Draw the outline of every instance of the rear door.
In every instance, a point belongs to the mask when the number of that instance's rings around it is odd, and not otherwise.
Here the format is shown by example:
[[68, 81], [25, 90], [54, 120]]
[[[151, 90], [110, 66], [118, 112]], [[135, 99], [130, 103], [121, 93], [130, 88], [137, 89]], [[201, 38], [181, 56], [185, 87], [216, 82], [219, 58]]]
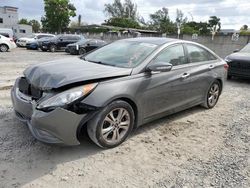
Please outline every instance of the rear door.
[[212, 81], [213, 82], [214, 81], [214, 77], [216, 77], [214, 70], [216, 69], [219, 61], [218, 60], [215, 56], [205, 49], [200, 46], [193, 44], [186, 43], [184, 46], [185, 47], [188, 58], [189, 68], [190, 66], [189, 74], [191, 84], [192, 82], [192, 87], [193, 89], [189, 92], [192, 97], [194, 101], [203, 101], [209, 87]]

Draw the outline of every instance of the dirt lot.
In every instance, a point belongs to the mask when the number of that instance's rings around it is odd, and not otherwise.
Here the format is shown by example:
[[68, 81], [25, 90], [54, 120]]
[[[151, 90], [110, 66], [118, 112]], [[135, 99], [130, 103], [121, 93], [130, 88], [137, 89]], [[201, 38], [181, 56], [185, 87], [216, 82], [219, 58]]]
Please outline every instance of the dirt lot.
[[250, 111], [250, 81], [242, 80], [235, 80], [228, 82], [217, 106], [211, 110], [206, 110], [200, 107], [194, 108], [151, 123], [136, 130], [130, 138], [119, 147], [108, 150], [99, 149], [86, 138], [80, 146], [72, 147], [61, 147], [42, 144], [34, 139], [26, 126], [22, 124], [14, 118], [9, 94], [15, 78], [20, 75], [25, 68], [31, 64], [62, 58], [66, 58], [70, 56], [63, 53], [48, 53], [33, 51], [28, 51], [24, 49], [17, 49], [8, 53], [0, 53], [0, 183], [0, 187], [103, 187], [158, 187], [162, 188], [171, 187], [184, 187], [188, 188], [195, 187], [250, 187]]

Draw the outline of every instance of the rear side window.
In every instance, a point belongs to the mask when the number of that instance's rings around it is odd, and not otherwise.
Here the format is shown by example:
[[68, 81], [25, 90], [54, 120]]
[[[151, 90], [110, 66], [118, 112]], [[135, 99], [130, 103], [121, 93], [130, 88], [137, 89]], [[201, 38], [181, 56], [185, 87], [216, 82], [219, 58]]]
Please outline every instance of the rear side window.
[[207, 51], [207, 50], [195, 45], [187, 44], [186, 45], [188, 53], [188, 58], [189, 56], [190, 63], [202, 62], [207, 61], [215, 60], [217, 59], [214, 55]]
[[160, 62], [164, 62], [172, 64], [174, 66], [181, 65], [186, 63], [186, 60], [184, 50], [182, 45], [180, 44], [176, 45], [171, 47], [169, 47], [161, 52], [160, 53], [155, 59], [154, 61], [155, 63]]
[[80, 40], [80, 37], [78, 36], [73, 36], [72, 35], [71, 40], [77, 40], [75, 41]]

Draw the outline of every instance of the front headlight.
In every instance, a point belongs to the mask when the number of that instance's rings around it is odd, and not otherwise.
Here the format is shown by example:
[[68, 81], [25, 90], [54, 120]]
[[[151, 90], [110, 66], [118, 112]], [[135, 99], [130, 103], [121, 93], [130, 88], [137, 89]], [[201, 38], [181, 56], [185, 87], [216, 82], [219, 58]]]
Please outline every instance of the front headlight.
[[37, 109], [53, 108], [60, 107], [67, 105], [85, 96], [91, 92], [97, 85], [97, 83], [92, 83], [94, 84], [89, 84], [71, 89], [65, 91], [61, 93], [59, 93], [44, 101], [40, 103], [37, 107]]

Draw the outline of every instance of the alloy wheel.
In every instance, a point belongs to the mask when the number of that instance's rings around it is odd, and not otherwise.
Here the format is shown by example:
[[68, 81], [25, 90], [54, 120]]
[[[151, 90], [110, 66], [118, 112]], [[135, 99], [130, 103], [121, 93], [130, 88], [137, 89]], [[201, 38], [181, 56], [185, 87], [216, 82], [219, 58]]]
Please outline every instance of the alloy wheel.
[[220, 93], [220, 86], [216, 83], [215, 83], [211, 86], [208, 96], [208, 103], [210, 107], [215, 106], [216, 102], [217, 103]]
[[106, 142], [114, 144], [115, 143], [117, 143], [124, 138], [124, 137], [128, 131], [131, 124], [131, 118], [129, 112], [124, 108], [116, 108], [109, 112], [104, 119], [102, 126], [101, 134], [103, 138]]

